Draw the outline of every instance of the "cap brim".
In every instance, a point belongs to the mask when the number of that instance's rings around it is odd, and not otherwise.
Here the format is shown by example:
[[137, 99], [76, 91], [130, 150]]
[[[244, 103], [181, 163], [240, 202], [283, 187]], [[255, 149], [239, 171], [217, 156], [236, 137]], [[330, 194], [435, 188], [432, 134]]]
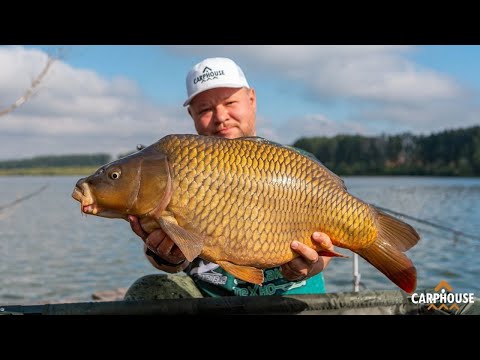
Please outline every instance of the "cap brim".
[[185, 101], [183, 105], [184, 107], [188, 105], [192, 101], [194, 97], [203, 92], [211, 89], [218, 88], [241, 88], [245, 87], [249, 88], [250, 87], [246, 85], [230, 84], [219, 84], [214, 86], [200, 90], [194, 93]]

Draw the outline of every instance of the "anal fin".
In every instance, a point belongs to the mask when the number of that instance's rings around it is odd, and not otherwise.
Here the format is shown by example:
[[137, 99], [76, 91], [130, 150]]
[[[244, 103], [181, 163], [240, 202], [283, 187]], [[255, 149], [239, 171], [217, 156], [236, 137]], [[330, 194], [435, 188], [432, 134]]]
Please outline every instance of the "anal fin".
[[227, 261], [216, 261], [216, 263], [222, 267], [226, 271], [230, 273], [236, 277], [244, 281], [260, 285], [263, 283], [264, 277], [262, 270], [254, 267], [238, 265], [232, 263]]
[[320, 244], [316, 242], [312, 242], [311, 247], [316, 250], [319, 256], [334, 257], [349, 258], [349, 256], [338, 252], [333, 249], [333, 247], [331, 248], [324, 247], [323, 244], [324, 243]]
[[342, 254], [333, 250], [326, 249], [322, 249], [318, 251], [319, 256], [334, 257], [349, 258], [349, 256], [347, 255]]

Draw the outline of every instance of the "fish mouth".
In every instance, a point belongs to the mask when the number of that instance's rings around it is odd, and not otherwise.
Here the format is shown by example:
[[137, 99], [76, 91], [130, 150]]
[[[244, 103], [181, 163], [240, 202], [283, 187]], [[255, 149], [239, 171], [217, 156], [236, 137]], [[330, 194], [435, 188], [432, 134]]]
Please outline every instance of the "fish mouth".
[[99, 209], [95, 203], [90, 204], [86, 205], [81, 204], [81, 211], [86, 214], [90, 214], [95, 215], [99, 212]]
[[83, 183], [76, 186], [71, 196], [76, 200], [80, 202], [80, 209], [82, 213], [96, 215], [100, 210], [96, 203], [88, 185], [89, 184]]

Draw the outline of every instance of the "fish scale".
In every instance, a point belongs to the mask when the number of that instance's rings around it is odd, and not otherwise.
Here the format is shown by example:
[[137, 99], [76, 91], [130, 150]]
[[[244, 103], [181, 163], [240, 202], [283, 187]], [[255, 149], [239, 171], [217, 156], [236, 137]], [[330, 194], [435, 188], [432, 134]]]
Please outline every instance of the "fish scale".
[[[325, 231], [336, 244], [359, 242], [359, 246], [373, 241], [376, 235], [376, 229], [371, 226], [371, 231], [359, 239], [354, 231], [347, 231], [351, 221], [355, 221], [346, 205], [359, 201], [353, 197], [341, 192], [333, 181], [328, 181], [327, 173], [314, 162], [300, 154], [287, 148], [273, 146], [269, 143], [259, 144], [254, 141], [219, 141], [223, 146], [216, 145], [216, 138], [205, 137], [198, 141], [196, 137], [176, 136], [159, 143], [158, 149], [166, 154], [172, 165], [174, 188], [178, 185], [182, 191], [174, 194], [170, 202], [173, 207], [183, 207], [185, 198], [190, 200], [188, 207], [192, 209], [202, 209], [202, 216], [198, 217], [198, 210], [193, 213], [191, 226], [206, 234], [214, 246], [218, 243], [213, 239], [217, 233], [223, 234], [232, 217], [236, 219], [236, 227], [243, 229], [252, 229], [251, 236], [244, 231], [229, 234], [229, 243], [236, 256], [235, 263], [242, 265], [265, 262], [265, 266], [272, 266], [292, 260], [296, 255], [290, 248], [291, 241], [295, 239], [312, 246], [311, 235], [314, 231]], [[218, 207], [220, 197], [226, 202], [235, 204], [237, 211], [223, 215]], [[268, 244], [268, 251], [262, 254], [262, 258], [258, 260], [258, 255], [251, 252], [250, 242], [257, 243], [263, 248], [263, 243]], [[263, 229], [250, 225], [257, 221], [258, 216], [252, 216], [252, 208], [257, 209], [268, 226]], [[213, 170], [208, 174], [211, 181], [206, 187], [202, 188], [205, 178], [198, 177], [198, 171], [209, 167]], [[317, 185], [323, 181], [329, 196], [323, 199]], [[230, 177], [238, 179], [238, 186], [228, 186]], [[284, 172], [280, 173], [280, 163], [285, 163], [288, 158], [290, 165], [286, 164]], [[226, 247], [222, 250], [230, 257], [232, 252]], [[207, 196], [209, 189], [219, 196]], [[374, 222], [365, 217], [364, 222], [370, 225]], [[251, 162], [255, 167], [241, 166]], [[340, 210], [330, 211], [330, 206]], [[293, 179], [289, 184], [284, 178]], [[237, 156], [224, 156], [224, 154], [234, 154]], [[207, 240], [206, 247], [211, 245]], [[190, 139], [196, 141], [184, 141]]]
[[103, 166], [94, 175], [78, 180], [72, 196], [81, 203], [83, 212], [100, 216], [125, 218], [129, 215], [138, 216], [147, 233], [161, 227], [190, 261], [198, 256], [217, 263], [239, 279], [257, 284], [263, 283], [263, 269], [287, 263], [299, 255], [291, 249], [292, 240], [297, 240], [316, 250], [323, 256], [343, 256], [332, 249], [325, 249], [311, 240], [312, 232], [319, 231], [326, 233], [335, 246], [349, 249], [359, 254], [405, 291], [412, 292], [416, 286], [416, 268], [404, 253], [419, 241], [418, 233], [409, 225], [384, 213], [348, 193], [343, 181], [317, 160], [296, 150], [259, 138], [228, 139], [195, 135], [169, 135], [138, 152]]

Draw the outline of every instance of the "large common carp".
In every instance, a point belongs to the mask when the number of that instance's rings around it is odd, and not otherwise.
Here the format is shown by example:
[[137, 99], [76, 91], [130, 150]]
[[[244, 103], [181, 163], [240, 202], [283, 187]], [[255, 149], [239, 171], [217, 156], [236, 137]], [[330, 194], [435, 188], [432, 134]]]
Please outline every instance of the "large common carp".
[[335, 246], [350, 249], [364, 258], [405, 291], [412, 293], [416, 287], [416, 270], [410, 259], [403, 253], [418, 242], [419, 236], [411, 226], [384, 213], [348, 193], [343, 181], [314, 158], [258, 137], [231, 139], [193, 135], [169, 135], [142, 150], [103, 166], [92, 175], [78, 181], [72, 195], [79, 202], [84, 213], [106, 217], [127, 219], [127, 215], [137, 215], [148, 233], [161, 226], [190, 262], [197, 256], [216, 263], [239, 279], [258, 284], [263, 282], [263, 269], [283, 264], [298, 256], [290, 247], [291, 241], [296, 240], [322, 251], [311, 239], [312, 232], [321, 231], [327, 234]]

